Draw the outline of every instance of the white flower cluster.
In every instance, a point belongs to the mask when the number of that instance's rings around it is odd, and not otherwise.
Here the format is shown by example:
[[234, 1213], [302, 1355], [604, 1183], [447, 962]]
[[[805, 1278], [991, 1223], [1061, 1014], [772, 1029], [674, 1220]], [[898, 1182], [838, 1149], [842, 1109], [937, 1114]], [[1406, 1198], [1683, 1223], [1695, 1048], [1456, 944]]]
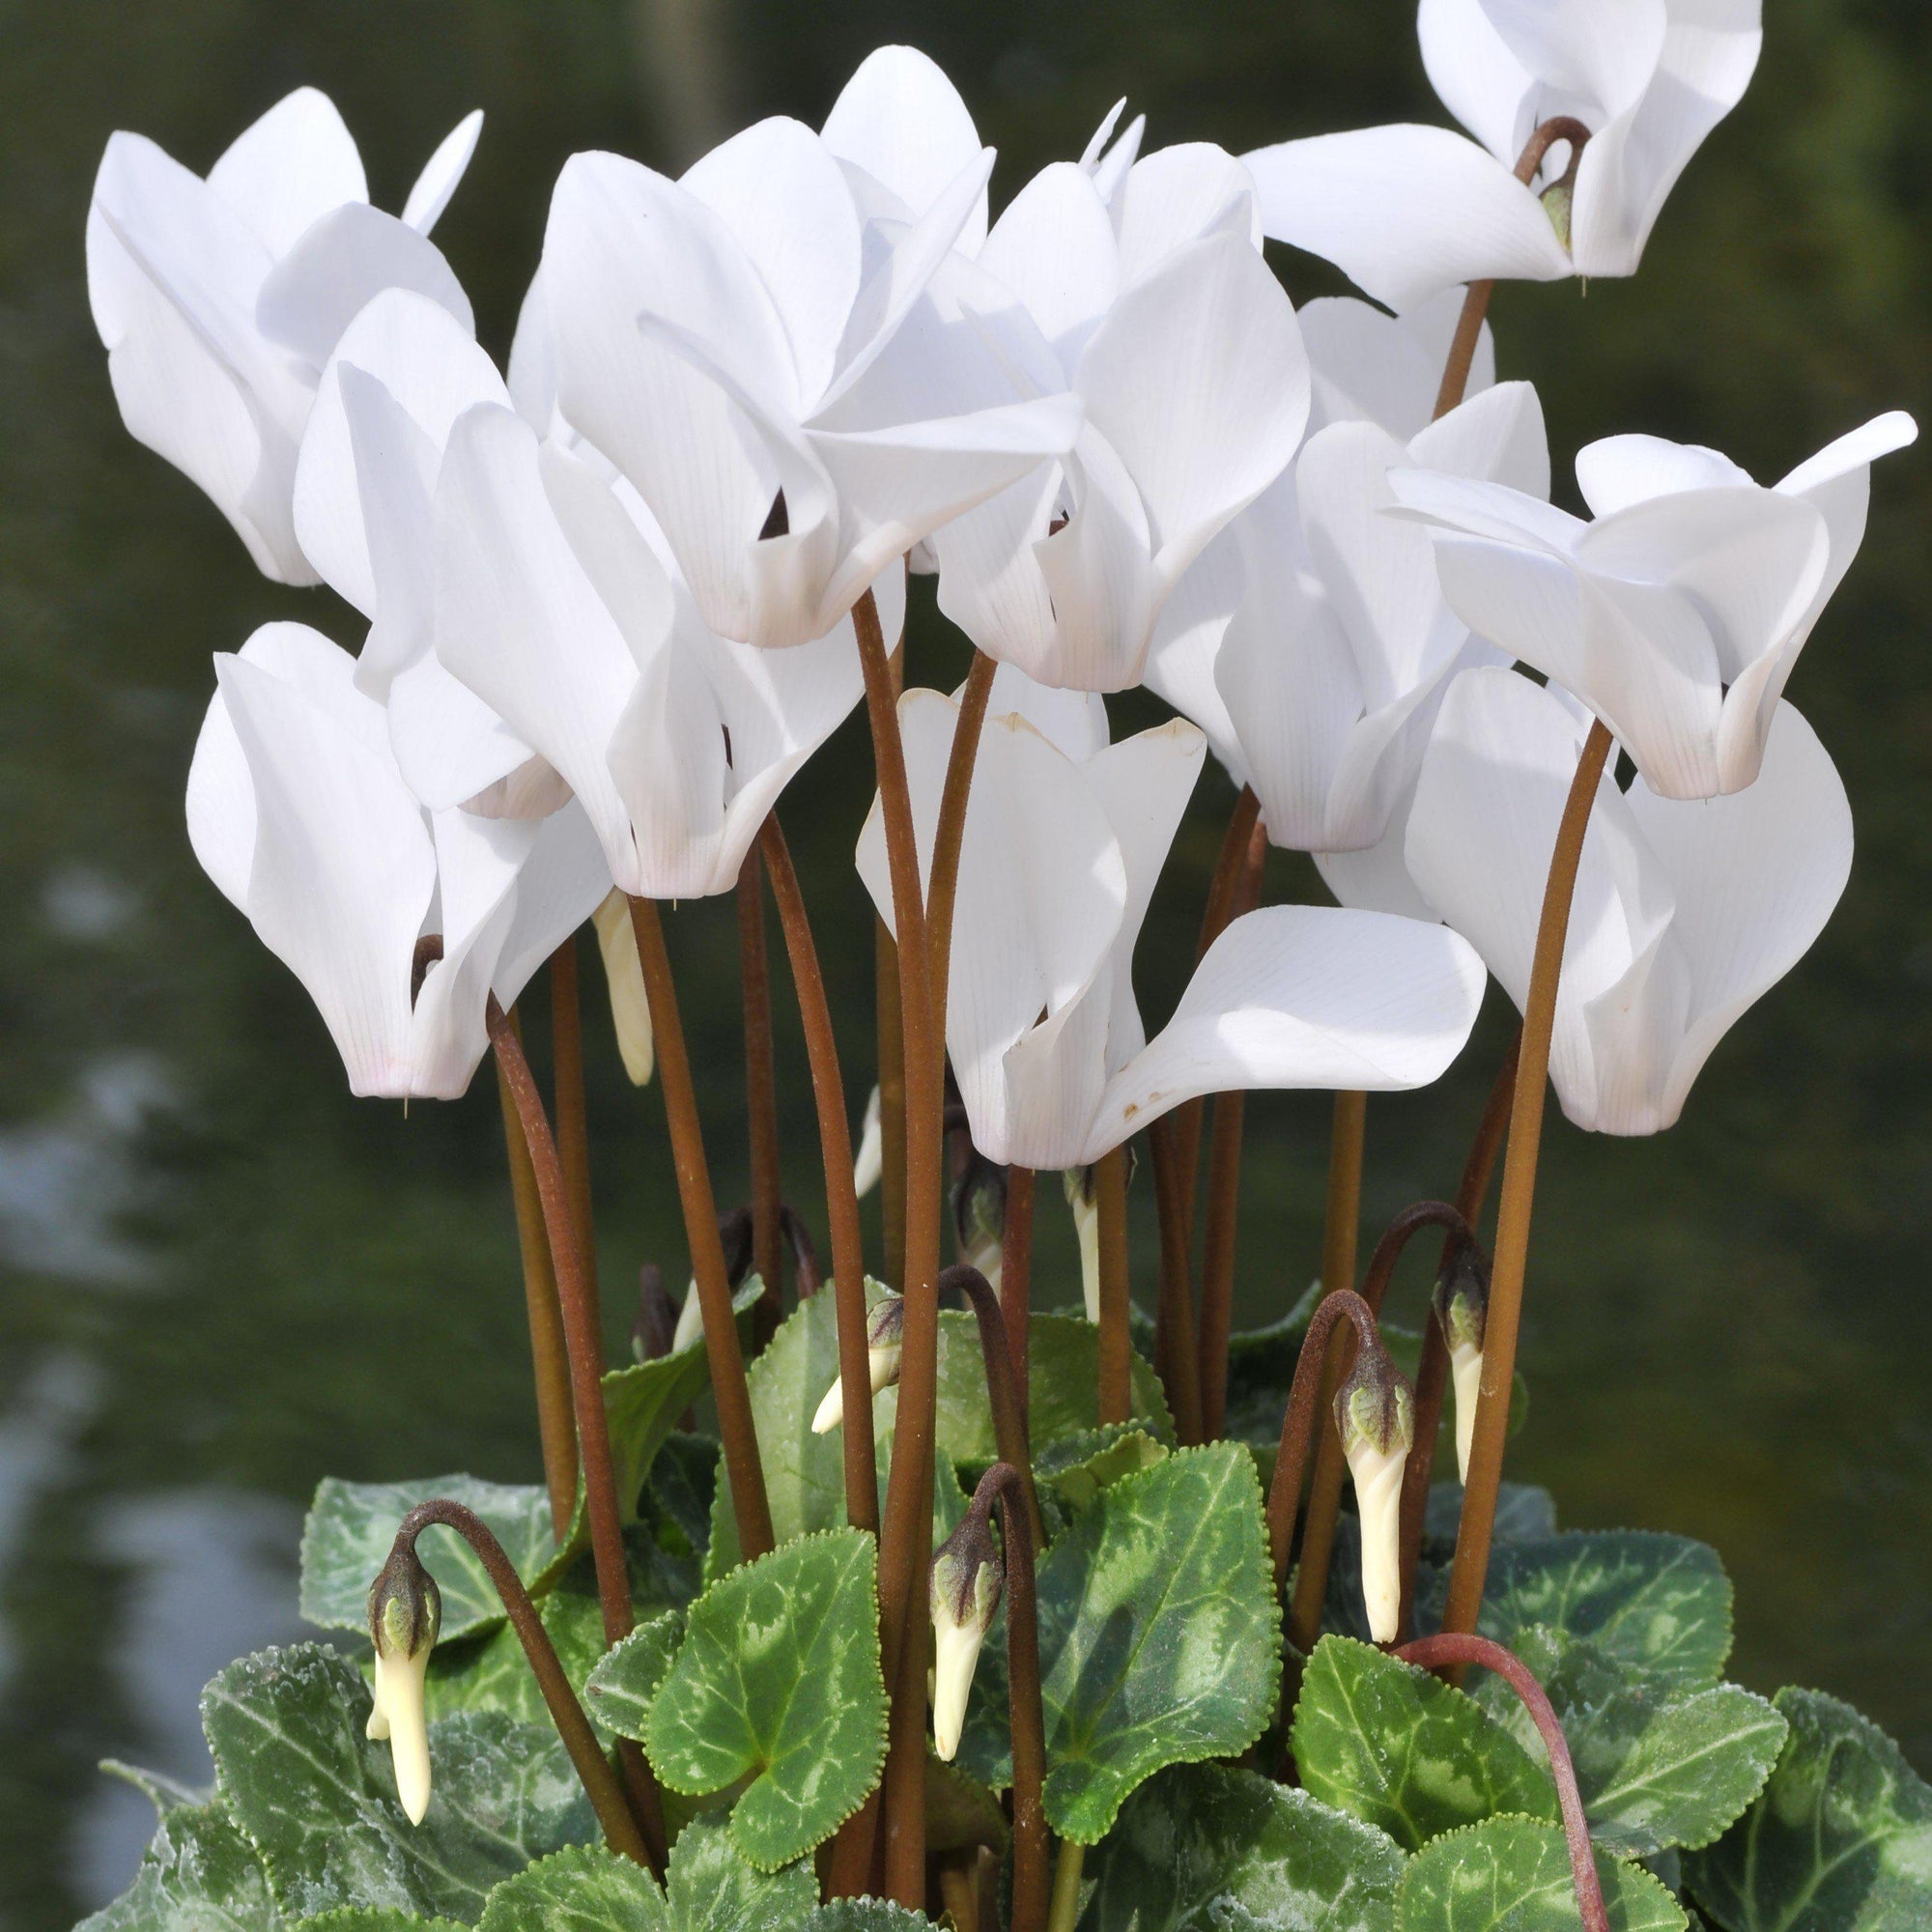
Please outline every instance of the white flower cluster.
[[[270, 624], [223, 656], [188, 789], [189, 832], [205, 868], [314, 996], [358, 1094], [457, 1095], [485, 1050], [484, 1016], [611, 893], [681, 898], [725, 892], [781, 790], [862, 696], [854, 605], [870, 596], [889, 642], [901, 627], [907, 569], [936, 573], [939, 609], [998, 665], [960, 854], [947, 1039], [977, 1146], [993, 1161], [1080, 1167], [1191, 1094], [1241, 1087], [1402, 1088], [1435, 1079], [1466, 1039], [1489, 970], [1521, 1003], [1557, 818], [1591, 718], [1610, 728], [1636, 776], [1604, 781], [1582, 853], [1551, 1069], [1571, 1119], [1614, 1133], [1666, 1127], [1721, 1034], [1812, 943], [1848, 876], [1851, 818], [1835, 770], [1782, 687], [1863, 534], [1870, 461], [1914, 436], [1909, 418], [1881, 416], [1767, 489], [1715, 451], [1619, 435], [1577, 457], [1588, 522], [1555, 509], [1540, 404], [1460, 322], [1465, 281], [1630, 273], [1675, 176], [1745, 88], [1759, 47], [1757, 0], [1421, 0], [1422, 47], [1437, 92], [1477, 139], [1408, 126], [1293, 141], [1240, 158], [1206, 143], [1143, 152], [1140, 120], [1038, 173], [989, 221], [990, 154], [947, 76], [915, 50], [885, 46], [861, 65], [819, 130], [778, 117], [738, 133], [676, 179], [605, 153], [564, 166], [506, 373], [475, 344], [469, 301], [430, 234], [479, 136], [472, 115], [437, 151], [398, 219], [370, 208], [355, 143], [323, 95], [290, 95], [199, 179], [138, 135], [110, 141], [88, 220], [90, 295], [128, 427], [207, 491], [272, 579], [329, 584], [368, 621], [355, 657], [304, 625]], [[1207, 751], [1256, 794], [1272, 842], [1315, 854], [1342, 907], [1266, 906], [1225, 930], [1151, 1041], [1132, 992], [1132, 951]], [[929, 860], [958, 703], [915, 688], [900, 708], [918, 837]], [[1260, 252], [1264, 234], [1325, 253], [1373, 297], [1293, 305]], [[1112, 744], [1102, 695], [1146, 683], [1180, 715]], [[894, 911], [878, 810], [857, 860], [882, 916]]]

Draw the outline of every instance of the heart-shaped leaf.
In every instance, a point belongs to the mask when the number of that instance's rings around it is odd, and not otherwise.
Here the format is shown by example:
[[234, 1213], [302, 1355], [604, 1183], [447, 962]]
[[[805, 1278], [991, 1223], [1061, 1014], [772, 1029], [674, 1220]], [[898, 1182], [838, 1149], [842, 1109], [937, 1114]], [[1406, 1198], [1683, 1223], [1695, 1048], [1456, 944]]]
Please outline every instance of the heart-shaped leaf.
[[1764, 1792], [1717, 1845], [1684, 1858], [1686, 1886], [1711, 1918], [1729, 1932], [1919, 1932], [1932, 1922], [1932, 1788], [1913, 1771], [1889, 1738], [1847, 1705], [1817, 1691], [1786, 1688], [1774, 1701], [1790, 1727], [1788, 1739]]
[[626, 1932], [662, 1932], [668, 1919], [665, 1894], [648, 1871], [600, 1845], [586, 1845], [556, 1852], [497, 1884], [488, 1896], [476, 1932], [609, 1932], [620, 1926]]
[[212, 1932], [218, 1927], [248, 1928], [248, 1932], [276, 1932], [285, 1924], [260, 1857], [222, 1804], [171, 1807], [163, 1815], [127, 1893], [77, 1926], [76, 1932]]
[[670, 1668], [684, 1631], [684, 1618], [678, 1611], [668, 1611], [641, 1626], [601, 1658], [587, 1676], [586, 1709], [593, 1719], [617, 1735], [642, 1741], [650, 1706]]
[[1142, 1423], [1108, 1424], [1094, 1430], [1077, 1432], [1048, 1445], [1033, 1458], [1037, 1487], [1051, 1492], [1064, 1507], [1078, 1508], [1092, 1501], [1100, 1491], [1161, 1461], [1169, 1451]]
[[777, 1932], [808, 1921], [817, 1903], [818, 1889], [811, 1863], [803, 1861], [771, 1873], [747, 1861], [724, 1818], [714, 1814], [695, 1818], [678, 1835], [668, 1860], [666, 1932]]
[[1083, 1932], [1110, 1932], [1132, 1925], [1140, 1932], [1219, 1932], [1232, 1925], [1266, 1926], [1272, 1932], [1391, 1932], [1404, 1859], [1398, 1847], [1378, 1830], [1257, 1774], [1217, 1765], [1177, 1766], [1143, 1784], [1126, 1803], [1103, 1844], [1086, 1861], [1095, 1887], [1079, 1922]]
[[1556, 1820], [1556, 1794], [1548, 1774], [1472, 1699], [1425, 1671], [1347, 1637], [1322, 1637], [1306, 1664], [1291, 1735], [1302, 1787], [1327, 1803], [1378, 1827], [1410, 1853], [1441, 1834], [1505, 1812]]
[[742, 1854], [761, 1869], [775, 1869], [811, 1850], [858, 1808], [878, 1778], [885, 1752], [886, 1701], [877, 1636], [876, 1543], [863, 1531], [825, 1531], [781, 1547], [722, 1578], [690, 1608], [684, 1641], [648, 1708], [647, 1753], [666, 1786], [688, 1795], [704, 1795], [750, 1779], [733, 1807], [730, 1830]]
[[[1578, 1914], [1566, 1842], [1561, 1828], [1523, 1817], [1500, 1817], [1438, 1837], [1409, 1861], [1398, 1893], [1397, 1932], [1577, 1932]], [[1688, 1917], [1670, 1894], [1651, 1874], [1599, 1850], [1595, 1859], [1611, 1932], [1685, 1932]]]
[[805, 1924], [800, 1932], [931, 1932], [932, 1921], [923, 1916], [885, 1899], [869, 1897], [831, 1901], [820, 1907]]

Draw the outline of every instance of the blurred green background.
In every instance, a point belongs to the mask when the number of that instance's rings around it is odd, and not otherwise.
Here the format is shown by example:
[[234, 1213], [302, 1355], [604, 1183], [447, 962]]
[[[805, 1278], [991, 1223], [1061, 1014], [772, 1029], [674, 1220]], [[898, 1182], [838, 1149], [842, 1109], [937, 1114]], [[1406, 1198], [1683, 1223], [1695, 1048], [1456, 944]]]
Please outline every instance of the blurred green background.
[[[196, 1690], [231, 1654], [292, 1634], [299, 1509], [323, 1472], [366, 1478], [459, 1468], [514, 1480], [536, 1474], [518, 1275], [490, 1081], [457, 1106], [355, 1103], [306, 998], [194, 867], [182, 826], [182, 787], [217, 651], [272, 616], [303, 615], [353, 647], [360, 628], [329, 595], [270, 586], [198, 492], [122, 433], [85, 305], [81, 232], [91, 177], [109, 130], [135, 128], [200, 171], [244, 124], [299, 82], [329, 90], [362, 145], [377, 200], [393, 207], [436, 139], [470, 105], [488, 110], [481, 149], [437, 237], [473, 296], [485, 344], [504, 353], [558, 167], [572, 150], [606, 145], [673, 169], [748, 118], [783, 110], [816, 122], [871, 44], [909, 39], [950, 70], [1001, 155], [995, 195], [1080, 146], [1118, 95], [1150, 113], [1150, 145], [1208, 137], [1238, 150], [1288, 134], [1441, 113], [1422, 78], [1408, 0], [922, 0], [827, 7], [795, 0], [13, 0], [0, 32], [0, 1927], [57, 1927], [125, 1885], [149, 1826], [145, 1804], [94, 1769], [110, 1752], [199, 1777]], [[1842, 768], [1860, 829], [1853, 884], [1820, 946], [1716, 1054], [1677, 1131], [1623, 1144], [1550, 1125], [1523, 1347], [1534, 1407], [1514, 1469], [1555, 1488], [1566, 1522], [1669, 1527], [1715, 1542], [1739, 1583], [1737, 1674], [1763, 1690], [1800, 1680], [1854, 1698], [1932, 1770], [1932, 1322], [1920, 1223], [1932, 1202], [1932, 833], [1928, 833], [1932, 466], [1918, 450], [1883, 465], [1865, 552], [1791, 687]], [[1565, 494], [1570, 453], [1598, 434], [1636, 428], [1715, 443], [1768, 478], [1883, 407], [1931, 413], [1932, 13], [1918, 0], [1772, 0], [1758, 78], [1673, 194], [1636, 281], [1502, 290], [1493, 311], [1503, 370], [1541, 384]], [[785, 800], [837, 999], [855, 1111], [870, 1080], [869, 919], [848, 857], [869, 788], [867, 751], [849, 724]], [[623, 1085], [599, 993], [590, 1037], [603, 1273], [614, 1345], [642, 1259], [684, 1272], [658, 1098]], [[1241, 1261], [1244, 1314], [1263, 1319], [1301, 1291], [1318, 1252], [1326, 1098], [1301, 1094], [1252, 1103]], [[1509, 1026], [1494, 994], [1467, 1055], [1437, 1089], [1371, 1108], [1365, 1219], [1450, 1187]], [[731, 909], [712, 901], [671, 921], [724, 1197], [741, 1194], [745, 1163]], [[1230, 787], [1205, 780], [1141, 952], [1142, 1001], [1157, 1023], [1181, 980]], [[792, 1188], [820, 1220], [803, 1049], [788, 1030], [781, 1070]], [[913, 677], [950, 683], [964, 656], [924, 602], [915, 621]], [[1043, 1217], [1041, 1268], [1069, 1293], [1071, 1244], [1056, 1203]], [[1339, 286], [1317, 263], [1282, 262], [1297, 299]], [[1138, 1279], [1153, 1273], [1148, 1186], [1137, 1188]], [[1279, 861], [1277, 896], [1320, 896], [1312, 871]]]

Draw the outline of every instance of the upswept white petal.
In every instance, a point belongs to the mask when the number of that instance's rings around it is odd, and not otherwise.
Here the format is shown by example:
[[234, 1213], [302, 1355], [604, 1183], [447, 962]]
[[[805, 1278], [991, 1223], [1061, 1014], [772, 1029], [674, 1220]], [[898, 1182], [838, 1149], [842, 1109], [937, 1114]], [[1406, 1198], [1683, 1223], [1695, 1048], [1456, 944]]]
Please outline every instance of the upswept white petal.
[[1547, 500], [1550, 488], [1550, 465], [1546, 425], [1539, 397], [1530, 383], [1513, 382], [1496, 384], [1471, 397], [1420, 430], [1409, 442], [1410, 459], [1420, 466], [1449, 474], [1492, 481], [1540, 500]]
[[1484, 985], [1483, 964], [1466, 941], [1445, 927], [1348, 909], [1278, 905], [1258, 910], [1232, 923], [1208, 950], [1168, 1025], [1109, 1082], [1082, 1157], [1091, 1162], [1169, 1109], [1200, 1094], [1254, 1088], [1327, 1088], [1372, 1091], [1411, 1088], [1436, 1079], [1460, 1051], [1474, 1023]]
[[1046, 540], [1051, 523], [1065, 513], [1065, 476], [1060, 465], [1041, 465], [1012, 485], [938, 527], [928, 541], [938, 567], [938, 604], [945, 615], [988, 654], [1030, 672], [1034, 682], [1053, 668], [1056, 611], [1036, 550]]
[[1660, 63], [1671, 10], [1666, 0], [1619, 0], [1612, 7], [1596, 0], [1481, 0], [1485, 14], [1515, 60], [1554, 93], [1590, 105], [1597, 119], [1619, 115], [1638, 100]]
[[1242, 156], [1256, 182], [1265, 234], [1331, 260], [1371, 297], [1401, 313], [1427, 301], [1454, 284], [1488, 277], [1554, 280], [1573, 273], [1573, 265], [1537, 196], [1492, 154], [1447, 129], [1403, 124], [1282, 143]]
[[[431, 648], [392, 678], [384, 700], [390, 747], [405, 781], [426, 810], [437, 811], [460, 806], [491, 816], [542, 817], [568, 800], [569, 788], [469, 687], [455, 678]], [[434, 545], [426, 560], [433, 576]]]
[[1796, 641], [1803, 642], [1851, 565], [1862, 542], [1869, 505], [1870, 465], [1875, 459], [1914, 443], [1918, 435], [1916, 421], [1904, 412], [1890, 412], [1837, 439], [1774, 486], [1779, 494], [1797, 497], [1812, 504], [1825, 519], [1830, 546], [1829, 560], [1810, 608], [1800, 626]]
[[[1010, 662], [998, 665], [990, 687], [986, 710], [989, 717], [1019, 713], [1068, 758], [1082, 765], [1106, 749], [1111, 739], [1104, 698], [1096, 692], [1052, 688], [1037, 683]], [[956, 702], [961, 695], [956, 690], [952, 695]]]
[[446, 208], [469, 166], [481, 132], [484, 117], [482, 109], [475, 109], [465, 115], [434, 151], [409, 191], [400, 218], [409, 226], [427, 237]]
[[1417, 27], [1425, 70], [1438, 98], [1468, 132], [1506, 164], [1513, 166], [1528, 132], [1529, 101], [1537, 82], [1497, 31], [1481, 0], [1420, 0]]
[[1258, 253], [1262, 244], [1261, 219], [1253, 178], [1240, 160], [1209, 142], [1175, 145], [1137, 159], [1122, 181], [1118, 213], [1120, 280], [1125, 287], [1159, 267], [1180, 248], [1214, 234], [1231, 233], [1245, 239]]
[[[1451, 288], [1397, 317], [1352, 297], [1320, 298], [1296, 311], [1314, 380], [1309, 436], [1334, 421], [1370, 420], [1405, 441], [1424, 430], [1433, 418], [1448, 350], [1463, 305], [1463, 292]], [[1471, 398], [1492, 386], [1495, 380], [1493, 338], [1488, 322], [1482, 326], [1464, 394]], [[1473, 9], [1479, 0], [1461, 0]]]
[[[1136, 116], [1091, 164], [1095, 185], [1118, 224], [1121, 214], [1124, 184], [1139, 155], [1146, 131], [1146, 115]], [[1105, 125], [1110, 128], [1118, 114], [1118, 108]], [[1083, 158], [1083, 166], [1090, 164]]]
[[673, 630], [642, 668], [630, 700], [613, 724], [608, 753], [611, 772], [629, 817], [638, 856], [636, 881], [625, 888], [647, 897], [669, 899], [703, 896], [721, 889], [714, 881], [715, 858], [724, 823], [727, 756], [724, 731], [696, 641]]
[[1001, 213], [979, 255], [979, 266], [1005, 285], [1021, 301], [1069, 372], [1089, 334], [1118, 296], [1122, 281], [1122, 254], [1107, 209], [1088, 173], [1072, 163], [1051, 163], [1026, 185]]
[[1228, 626], [1243, 595], [1247, 576], [1242, 559], [1242, 529], [1250, 519], [1267, 523], [1269, 506], [1279, 492], [1293, 507], [1293, 478], [1289, 471], [1207, 547], [1167, 599], [1156, 618], [1143, 670], [1143, 684], [1203, 730], [1215, 756], [1238, 787], [1250, 780], [1234, 721], [1216, 684], [1217, 660]]
[[[862, 168], [892, 191], [916, 217], [923, 213], [982, 148], [969, 110], [952, 82], [929, 57], [907, 45], [886, 45], [869, 54], [847, 82], [823, 125], [822, 139], [832, 154]], [[958, 244], [966, 254], [976, 253], [988, 233], [983, 186], [979, 203], [962, 227]]]
[[1705, 488], [1754, 487], [1749, 474], [1720, 452], [1699, 445], [1680, 444], [1662, 438], [1640, 434], [1625, 434], [1600, 440], [1578, 450], [1575, 463], [1577, 486], [1593, 517], [1602, 518], [1651, 498]]
[[355, 141], [329, 97], [311, 87], [299, 87], [285, 97], [236, 138], [209, 171], [208, 185], [249, 226], [274, 256], [285, 254], [314, 221], [345, 203], [368, 201], [366, 178]]

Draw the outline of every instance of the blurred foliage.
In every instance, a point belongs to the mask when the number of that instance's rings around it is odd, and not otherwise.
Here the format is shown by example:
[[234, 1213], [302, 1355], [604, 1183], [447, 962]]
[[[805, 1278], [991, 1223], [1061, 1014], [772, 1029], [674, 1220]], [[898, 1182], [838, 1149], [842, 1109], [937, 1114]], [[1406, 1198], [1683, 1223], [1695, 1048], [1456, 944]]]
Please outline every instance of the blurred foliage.
[[[474, 166], [439, 232], [494, 351], [505, 352], [557, 168], [572, 150], [605, 144], [674, 168], [733, 124], [774, 110], [818, 120], [861, 54], [880, 39], [915, 40], [953, 73], [1001, 156], [996, 195], [1080, 145], [1120, 94], [1150, 114], [1152, 143], [1212, 137], [1236, 150], [1292, 133], [1442, 114], [1423, 80], [1407, 0], [851, 1], [836, 9], [781, 0], [10, 0], [0, 18], [0, 1926], [50, 1926], [128, 1876], [84, 1855], [103, 1752], [152, 1758], [193, 1719], [142, 1693], [147, 1586], [124, 1529], [130, 1504], [240, 1490], [302, 1502], [325, 1471], [362, 1480], [456, 1465], [509, 1481], [537, 1472], [516, 1263], [490, 1081], [458, 1106], [355, 1104], [307, 1000], [193, 866], [179, 801], [215, 650], [235, 648], [258, 622], [299, 613], [353, 647], [359, 626], [328, 596], [269, 586], [200, 495], [121, 431], [86, 307], [80, 235], [91, 175], [111, 128], [137, 128], [200, 170], [251, 117], [301, 81], [331, 91], [362, 145], [377, 198], [393, 207], [437, 137], [473, 103], [490, 116]], [[1623, 1145], [1550, 1126], [1522, 1359], [1540, 1399], [1518, 1471], [1552, 1486], [1568, 1521], [1667, 1526], [1717, 1543], [1739, 1581], [1739, 1673], [1752, 1683], [1817, 1682], [1855, 1700], [1932, 1763], [1932, 1404], [1918, 1217], [1932, 1197], [1932, 817], [1926, 811], [1932, 464], [1920, 449], [1883, 466], [1866, 554], [1812, 643], [1791, 690], [1840, 763], [1861, 832], [1852, 888], [1820, 947], [1718, 1053], [1675, 1133]], [[1579, 441], [1634, 428], [1716, 443], [1768, 480], [1882, 407], [1932, 416], [1931, 14], [1918, 0], [1773, 0], [1766, 55], [1750, 93], [1689, 168], [1634, 282], [1504, 289], [1494, 307], [1503, 369], [1540, 384], [1563, 479]], [[783, 806], [826, 954], [855, 1112], [870, 1080], [870, 916], [847, 859], [870, 785], [856, 722], [814, 762]], [[639, 1263], [684, 1265], [657, 1096], [629, 1090], [594, 1002], [590, 1045], [605, 1297], [613, 1346], [628, 1326]], [[1251, 1103], [1242, 1296], [1254, 1320], [1277, 1315], [1304, 1287], [1317, 1251], [1327, 1103], [1306, 1094]], [[1439, 1088], [1371, 1109], [1366, 1219], [1450, 1185], [1509, 1027], [1495, 997], [1468, 1054]], [[710, 903], [670, 922], [724, 1200], [744, 1189], [732, 916]], [[1230, 788], [1206, 779], [1141, 950], [1141, 996], [1156, 1021], [1180, 984]], [[817, 1219], [810, 1103], [795, 1024], [781, 999], [788, 1181]], [[950, 683], [964, 660], [923, 600], [911, 650], [915, 679]], [[1041, 1299], [1071, 1298], [1073, 1244], [1058, 1211], [1041, 1213]], [[1319, 263], [1281, 262], [1298, 299], [1339, 286]], [[1306, 863], [1277, 860], [1271, 892], [1320, 896]], [[1151, 1189], [1136, 1189], [1137, 1268], [1153, 1270]]]

